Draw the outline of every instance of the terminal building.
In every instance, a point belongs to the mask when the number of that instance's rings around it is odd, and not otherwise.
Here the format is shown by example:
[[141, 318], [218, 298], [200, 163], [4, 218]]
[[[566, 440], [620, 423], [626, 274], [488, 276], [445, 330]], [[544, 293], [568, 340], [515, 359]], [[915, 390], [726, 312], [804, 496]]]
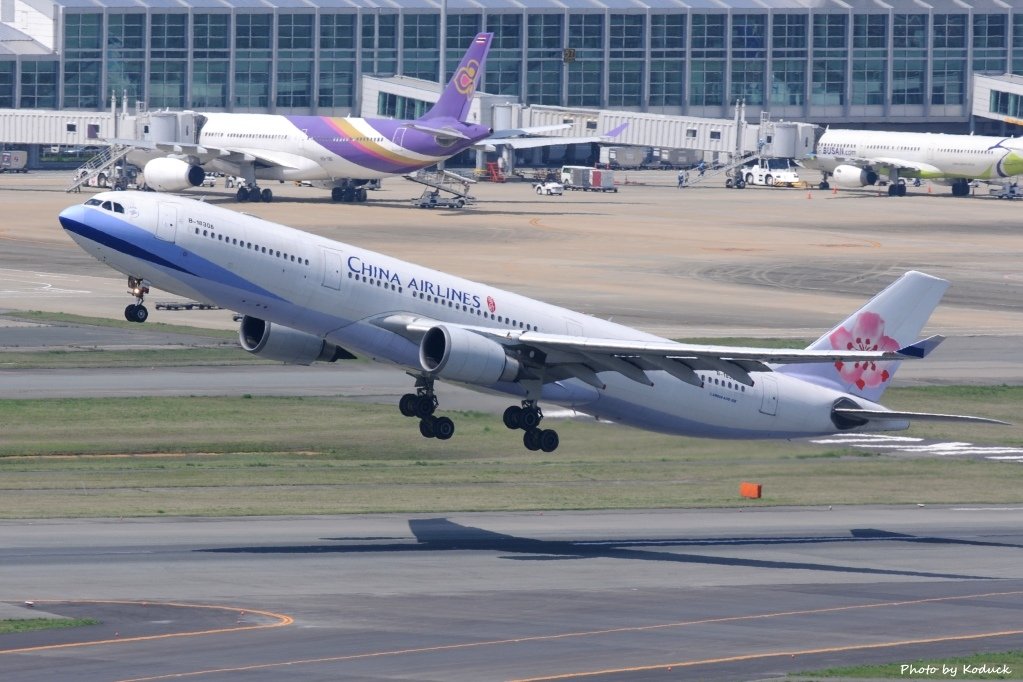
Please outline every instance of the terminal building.
[[0, 0], [0, 109], [110, 111], [112, 98], [144, 103], [150, 109], [341, 115], [411, 115], [417, 101], [379, 90], [365, 97], [362, 75], [446, 81], [475, 33], [483, 30], [496, 34], [479, 90], [524, 106], [566, 107], [688, 117], [731, 118], [735, 101], [742, 99], [752, 119], [763, 109], [774, 118], [830, 125], [1004, 133], [1014, 129], [1011, 120], [973, 119], [972, 74], [1023, 73], [1023, 0], [519, 0], [242, 0]]

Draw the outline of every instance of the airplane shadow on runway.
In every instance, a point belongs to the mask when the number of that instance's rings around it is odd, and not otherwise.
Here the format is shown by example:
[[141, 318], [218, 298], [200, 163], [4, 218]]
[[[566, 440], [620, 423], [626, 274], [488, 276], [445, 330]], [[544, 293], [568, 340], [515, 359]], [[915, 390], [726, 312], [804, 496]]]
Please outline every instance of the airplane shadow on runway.
[[769, 560], [746, 557], [725, 557], [657, 550], [663, 548], [738, 546], [768, 546], [788, 544], [863, 543], [870, 542], [901, 542], [1023, 549], [1021, 545], [1015, 544], [908, 535], [873, 529], [851, 529], [849, 536], [763, 537], [677, 539], [634, 539], [599, 541], [543, 540], [517, 537], [455, 523], [445, 518], [409, 520], [409, 526], [418, 543], [413, 543], [397, 538], [324, 538], [324, 540], [353, 544], [292, 545], [212, 548], [195, 550], [200, 552], [274, 554], [339, 554], [438, 551], [475, 551], [504, 553], [503, 560], [542, 561], [604, 558], [773, 569], [784, 569], [932, 578], [986, 580], [995, 577], [875, 568], [869, 567]]

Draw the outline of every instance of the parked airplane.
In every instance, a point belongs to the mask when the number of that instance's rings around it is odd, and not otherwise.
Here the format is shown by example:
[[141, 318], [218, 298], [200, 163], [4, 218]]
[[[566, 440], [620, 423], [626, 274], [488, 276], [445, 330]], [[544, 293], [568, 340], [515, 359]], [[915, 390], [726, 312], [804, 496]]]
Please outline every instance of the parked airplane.
[[1007, 137], [855, 130], [828, 129], [817, 142], [815, 154], [798, 162], [802, 165], [825, 173], [819, 188], [829, 189], [829, 177], [840, 187], [856, 188], [876, 184], [882, 174], [889, 178], [888, 196], [904, 196], [906, 192], [905, 178], [918, 178], [951, 184], [953, 196], [968, 196], [970, 180], [997, 181], [1023, 174], [1023, 139]]
[[660, 432], [722, 438], [789, 438], [845, 431], [905, 429], [911, 419], [979, 419], [970, 417], [889, 411], [876, 402], [890, 382], [901, 359], [926, 356], [942, 338], [915, 339], [949, 283], [917, 271], [906, 274], [805, 350], [742, 348], [678, 343], [479, 283], [186, 198], [143, 192], [104, 192], [61, 212], [59, 221], [72, 238], [91, 255], [126, 275], [136, 302], [126, 307], [125, 318], [142, 323], [149, 315], [142, 301], [151, 286], [243, 313], [239, 341], [245, 350], [270, 359], [301, 364], [355, 357], [346, 348], [404, 368], [415, 380], [415, 391], [401, 396], [400, 413], [418, 418], [421, 435], [447, 440], [455, 432], [451, 418], [437, 415], [436, 379], [512, 396], [521, 401], [505, 410], [504, 423], [510, 429], [523, 429], [526, 449], [552, 451], [560, 444], [556, 431], [541, 428], [540, 399], [608, 420]]
[[201, 185], [208, 169], [244, 178], [245, 182], [237, 191], [237, 201], [272, 201], [272, 190], [258, 187], [257, 180], [304, 180], [330, 187], [333, 201], [366, 201], [365, 185], [369, 180], [410, 173], [448, 159], [493, 134], [489, 127], [468, 122], [465, 117], [483, 69], [493, 33], [480, 33], [475, 37], [437, 103], [420, 118], [413, 120], [227, 113], [204, 113], [196, 116], [196, 129], [187, 132], [195, 143], [145, 143], [133, 140], [118, 140], [139, 148], [147, 187], [161, 191], [177, 191]]

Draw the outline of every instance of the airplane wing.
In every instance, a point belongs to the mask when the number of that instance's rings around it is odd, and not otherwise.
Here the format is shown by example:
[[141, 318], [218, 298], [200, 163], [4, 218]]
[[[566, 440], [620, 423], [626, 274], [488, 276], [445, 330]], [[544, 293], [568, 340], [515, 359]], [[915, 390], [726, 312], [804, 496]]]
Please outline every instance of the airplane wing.
[[870, 165], [881, 166], [897, 169], [901, 171], [906, 170], [922, 173], [935, 174], [940, 175], [944, 173], [935, 166], [926, 163], [910, 161], [893, 157], [877, 157], [869, 160]]
[[119, 139], [112, 142], [145, 150], [163, 152], [171, 156], [184, 157], [196, 157], [201, 165], [215, 159], [230, 162], [253, 162], [264, 167], [279, 167], [293, 169], [306, 168], [309, 164], [309, 159], [284, 152], [278, 152], [261, 149], [253, 150], [245, 148], [217, 147], [185, 143], [158, 143], [142, 140]]
[[506, 129], [495, 131], [490, 135], [488, 139], [502, 139], [549, 132], [568, 129], [572, 125], [567, 123], [553, 125]]
[[611, 371], [642, 384], [653, 385], [646, 371], [663, 370], [678, 379], [697, 386], [704, 384], [696, 370], [719, 371], [740, 383], [753, 386], [750, 372], [771, 372], [772, 365], [797, 363], [880, 362], [926, 357], [944, 338], [933, 336], [894, 351], [860, 351], [775, 349], [687, 344], [668, 341], [641, 341], [595, 338], [447, 323], [425, 318], [402, 315], [391, 315], [377, 321], [377, 325], [417, 342], [434, 326], [458, 327], [487, 337], [507, 347], [509, 352], [543, 368], [544, 376], [553, 380], [575, 378], [599, 388], [605, 387], [597, 373]]

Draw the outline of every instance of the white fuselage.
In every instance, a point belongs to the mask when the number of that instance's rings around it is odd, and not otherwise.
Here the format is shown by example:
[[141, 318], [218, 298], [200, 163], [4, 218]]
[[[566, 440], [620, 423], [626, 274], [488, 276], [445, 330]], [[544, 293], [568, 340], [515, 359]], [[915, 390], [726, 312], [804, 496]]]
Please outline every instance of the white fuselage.
[[[354, 352], [421, 372], [418, 344], [375, 323], [388, 316], [403, 315], [449, 323], [607, 339], [662, 341], [660, 337], [363, 249], [186, 198], [149, 193], [121, 192], [97, 195], [120, 203], [127, 210], [118, 215], [97, 206], [74, 207], [61, 214], [91, 228], [71, 235], [91, 255], [126, 274], [147, 279], [155, 287], [319, 336]], [[663, 371], [651, 371], [652, 387], [613, 372], [601, 372], [602, 390], [576, 379], [544, 383], [541, 399], [601, 418], [659, 432], [712, 437], [743, 438], [794, 437], [836, 432], [829, 415], [834, 402], [847, 394], [780, 373], [753, 372], [754, 386], [741, 385], [718, 371], [700, 371], [703, 387], [681, 381]], [[509, 382], [475, 388], [522, 397], [525, 391], [519, 383]]]
[[896, 171], [899, 176], [929, 179], [945, 178], [980, 179], [994, 179], [1014, 176], [1023, 172], [1020, 153], [1023, 148], [1023, 140], [1005, 137], [835, 129], [828, 129], [817, 142], [815, 157], [799, 161], [803, 166], [830, 173], [840, 165], [874, 166], [882, 170], [905, 163], [921, 166], [919, 171], [904, 169]]

